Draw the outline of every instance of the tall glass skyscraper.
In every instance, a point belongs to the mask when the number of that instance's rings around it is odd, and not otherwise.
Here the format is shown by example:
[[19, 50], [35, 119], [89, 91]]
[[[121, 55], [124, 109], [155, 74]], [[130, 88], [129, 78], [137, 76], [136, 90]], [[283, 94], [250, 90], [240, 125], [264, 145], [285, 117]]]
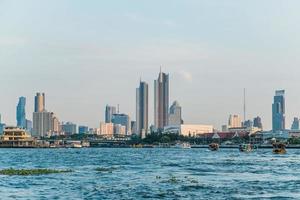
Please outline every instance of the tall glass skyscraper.
[[45, 111], [45, 94], [43, 93], [37, 93], [35, 97], [35, 107], [34, 112], [41, 112]]
[[155, 128], [161, 129], [168, 125], [168, 121], [169, 119], [168, 115], [169, 107], [169, 75], [166, 74], [160, 71], [158, 79], [154, 81], [154, 122]]
[[112, 117], [115, 113], [116, 115], [116, 107], [112, 106], [106, 105], [105, 114], [105, 123], [111, 123], [112, 121]]
[[272, 124], [273, 132], [285, 130], [285, 90], [279, 90], [275, 92], [274, 101], [274, 102], [272, 105]]
[[137, 134], [139, 134], [141, 138], [145, 138], [148, 131], [148, 84], [145, 82], [140, 81], [139, 89], [138, 87], [136, 90], [136, 124]]
[[26, 123], [26, 114], [25, 110], [26, 102], [26, 98], [24, 97], [20, 97], [19, 100], [18, 104], [16, 108], [16, 114], [17, 126], [22, 128], [26, 128], [27, 124]]

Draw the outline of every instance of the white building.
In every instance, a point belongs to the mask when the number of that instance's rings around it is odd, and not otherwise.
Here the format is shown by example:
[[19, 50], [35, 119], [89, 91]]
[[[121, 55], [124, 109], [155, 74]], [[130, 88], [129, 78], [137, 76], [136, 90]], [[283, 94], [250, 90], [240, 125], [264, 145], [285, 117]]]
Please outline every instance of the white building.
[[164, 128], [164, 132], [178, 133], [179, 134], [184, 136], [195, 137], [202, 134], [208, 133], [212, 133], [213, 131], [213, 127], [212, 125], [208, 125], [190, 124], [183, 124], [179, 126], [168, 126]]
[[229, 117], [228, 124], [228, 128], [237, 128], [242, 127], [241, 118], [239, 115], [230, 115]]
[[109, 123], [101, 122], [100, 125], [100, 134], [103, 135], [107, 135], [112, 136], [114, 133], [114, 125], [113, 123]]

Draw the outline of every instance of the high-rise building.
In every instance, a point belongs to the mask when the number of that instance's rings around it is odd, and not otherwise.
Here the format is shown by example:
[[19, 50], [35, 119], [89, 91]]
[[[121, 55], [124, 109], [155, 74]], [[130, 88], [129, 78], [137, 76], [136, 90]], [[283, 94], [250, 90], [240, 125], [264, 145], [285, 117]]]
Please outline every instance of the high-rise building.
[[228, 124], [228, 128], [240, 128], [242, 125], [241, 121], [241, 117], [238, 115], [230, 115], [229, 117]]
[[145, 82], [140, 81], [139, 89], [138, 87], [136, 90], [136, 124], [137, 134], [140, 135], [141, 138], [145, 138], [146, 135], [148, 131], [148, 84]]
[[32, 132], [33, 136], [38, 137], [45, 137], [51, 135], [51, 134], [53, 130], [53, 113], [45, 111], [41, 112], [34, 112], [33, 115], [33, 130]]
[[110, 123], [112, 122], [112, 118], [113, 114], [116, 114], [116, 108], [117, 107], [113, 106], [106, 105], [105, 116], [105, 123]]
[[285, 130], [285, 91], [283, 90], [278, 90], [275, 92], [274, 101], [272, 105], [272, 124], [273, 132]]
[[21, 128], [26, 128], [26, 114], [25, 110], [26, 102], [26, 98], [24, 97], [20, 97], [16, 108], [16, 114], [17, 126]]
[[31, 133], [32, 132], [33, 124], [31, 120], [26, 120], [26, 130]]
[[258, 116], [254, 118], [253, 123], [253, 127], [260, 128], [258, 129], [263, 129], [262, 121], [260, 117]]
[[299, 130], [299, 118], [295, 117], [292, 124], [291, 129], [294, 130]]
[[35, 105], [34, 112], [43, 112], [45, 109], [45, 94], [43, 93], [37, 93], [35, 97]]
[[89, 133], [89, 129], [88, 126], [79, 126], [78, 129], [78, 133], [81, 134], [88, 134]]
[[58, 118], [53, 114], [52, 119], [52, 127], [51, 129], [53, 134], [55, 135], [59, 135], [62, 131], [62, 127], [60, 122]]
[[174, 101], [170, 108], [169, 115], [169, 124], [167, 125], [172, 126], [179, 126], [183, 123], [182, 116], [182, 109], [178, 102], [176, 101]]
[[158, 79], [154, 81], [154, 124], [157, 129], [161, 129], [168, 125], [168, 120], [169, 120], [168, 116], [169, 108], [169, 75], [166, 74], [160, 71]]
[[77, 125], [71, 122], [65, 122], [67, 123], [63, 123], [62, 126], [62, 131], [67, 135], [71, 135], [76, 134]]
[[128, 115], [124, 114], [113, 114], [112, 119], [112, 123], [115, 124], [120, 124], [126, 127], [126, 135], [131, 135], [131, 124], [130, 117]]
[[3, 123], [2, 123], [1, 119], [2, 121], [1, 117], [1, 113], [0, 116], [0, 134], [3, 134], [5, 128], [5, 124]]

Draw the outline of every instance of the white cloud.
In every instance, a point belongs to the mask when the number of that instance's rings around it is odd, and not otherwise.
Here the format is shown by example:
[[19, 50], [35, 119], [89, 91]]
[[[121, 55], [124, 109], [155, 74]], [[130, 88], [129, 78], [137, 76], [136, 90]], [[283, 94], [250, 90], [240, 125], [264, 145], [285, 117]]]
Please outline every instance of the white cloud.
[[187, 71], [183, 70], [182, 70], [178, 72], [183, 79], [189, 82], [191, 82], [193, 79], [193, 77], [191, 73]]

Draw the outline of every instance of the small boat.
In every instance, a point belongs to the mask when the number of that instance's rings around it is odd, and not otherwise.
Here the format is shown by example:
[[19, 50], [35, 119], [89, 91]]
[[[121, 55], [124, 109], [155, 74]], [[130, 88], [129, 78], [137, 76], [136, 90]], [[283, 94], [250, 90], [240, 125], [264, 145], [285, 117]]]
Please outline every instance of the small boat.
[[253, 146], [250, 144], [243, 144], [239, 145], [239, 148], [240, 152], [252, 152], [253, 150]]
[[173, 147], [175, 148], [188, 149], [192, 148], [190, 147], [192, 146], [188, 143], [184, 142], [185, 143], [178, 143]]
[[276, 154], [285, 154], [287, 152], [285, 148], [287, 146], [285, 144], [281, 143], [274, 143], [273, 146], [273, 153]]
[[211, 143], [210, 145], [209, 143], [209, 150], [214, 151], [218, 151], [219, 149], [219, 144], [215, 143]]

